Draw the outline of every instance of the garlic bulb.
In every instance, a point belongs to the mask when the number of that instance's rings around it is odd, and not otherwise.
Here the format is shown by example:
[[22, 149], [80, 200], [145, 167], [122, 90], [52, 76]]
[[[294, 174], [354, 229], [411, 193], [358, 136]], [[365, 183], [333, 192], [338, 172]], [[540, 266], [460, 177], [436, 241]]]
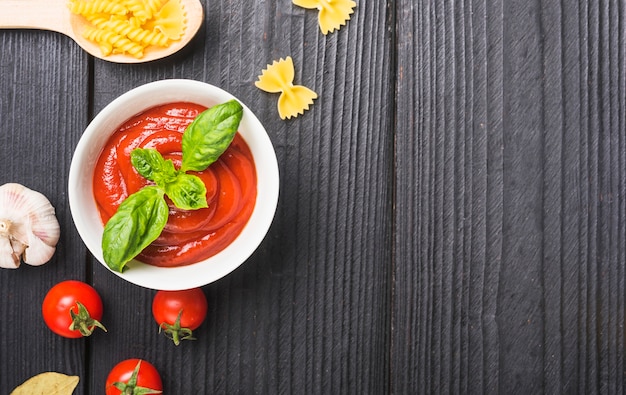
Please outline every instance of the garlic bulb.
[[18, 268], [22, 260], [27, 264], [37, 266], [48, 262], [53, 256], [60, 234], [60, 227], [55, 214], [55, 209], [43, 194], [16, 183], [8, 183], [0, 186], [0, 268]]

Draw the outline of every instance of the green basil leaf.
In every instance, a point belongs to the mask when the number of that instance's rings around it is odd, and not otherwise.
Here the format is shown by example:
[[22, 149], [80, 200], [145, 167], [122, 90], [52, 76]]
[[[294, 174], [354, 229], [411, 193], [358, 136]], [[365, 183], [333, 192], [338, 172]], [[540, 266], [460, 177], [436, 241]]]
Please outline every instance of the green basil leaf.
[[167, 183], [165, 186], [165, 192], [177, 207], [186, 210], [192, 210], [209, 207], [206, 198], [206, 188], [202, 180], [198, 176], [183, 173], [179, 173], [178, 176], [174, 182]]
[[163, 165], [162, 171], [156, 174], [156, 179], [155, 181], [159, 186], [164, 187], [164, 185], [175, 180], [179, 176], [179, 171], [175, 169], [174, 165], [172, 160], [166, 160]]
[[169, 210], [166, 202], [163, 197], [164, 191], [156, 186], [148, 186], [129, 196], [122, 202], [117, 211], [110, 219], [105, 226], [102, 242], [104, 260], [111, 269], [118, 272], [122, 272], [125, 265], [158, 237], [162, 231], [168, 219]]
[[236, 133], [243, 116], [243, 108], [240, 103], [235, 100], [230, 100], [228, 102], [211, 107], [203, 112], [188, 126], [183, 135], [182, 142], [182, 148], [183, 156], [181, 170], [183, 172], [190, 170], [197, 171], [201, 171], [217, 160], [222, 153], [226, 150], [232, 141]]
[[171, 160], [165, 160], [160, 153], [155, 149], [148, 149], [136, 148], [131, 153], [131, 163], [138, 173], [147, 179], [156, 183], [162, 187], [165, 183], [173, 181], [177, 176], [177, 172]]

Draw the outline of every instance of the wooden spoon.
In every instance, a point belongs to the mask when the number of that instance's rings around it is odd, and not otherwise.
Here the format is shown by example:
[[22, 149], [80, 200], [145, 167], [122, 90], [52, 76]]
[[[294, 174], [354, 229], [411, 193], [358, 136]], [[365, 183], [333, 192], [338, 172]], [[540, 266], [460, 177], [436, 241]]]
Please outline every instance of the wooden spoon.
[[145, 49], [143, 57], [138, 59], [128, 54], [113, 54], [104, 56], [98, 45], [82, 37], [82, 33], [89, 23], [81, 16], [72, 14], [67, 7], [68, 0], [0, 0], [0, 29], [39, 29], [59, 32], [70, 37], [87, 52], [95, 57], [111, 62], [122, 63], [138, 63], [151, 61], [169, 56], [183, 48], [195, 35], [199, 29], [204, 19], [203, 9], [199, 0], [180, 0], [186, 13], [186, 27], [182, 39], [173, 42], [166, 48], [152, 46]]

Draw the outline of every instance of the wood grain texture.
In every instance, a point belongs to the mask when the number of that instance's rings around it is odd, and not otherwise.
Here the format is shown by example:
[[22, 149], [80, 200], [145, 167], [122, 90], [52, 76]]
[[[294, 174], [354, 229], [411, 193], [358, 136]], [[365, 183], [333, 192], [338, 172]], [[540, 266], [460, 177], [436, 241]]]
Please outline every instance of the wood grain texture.
[[[258, 251], [240, 268], [226, 278], [204, 288], [210, 305], [207, 323], [197, 332], [198, 341], [175, 347], [157, 334], [156, 325], [141, 312], [149, 307], [153, 293], [128, 285], [95, 264], [93, 280], [106, 300], [114, 300], [107, 319], [116, 329], [116, 337], [93, 343], [91, 363], [93, 367], [92, 393], [98, 393], [105, 374], [117, 360], [135, 355], [153, 361], [163, 375], [166, 392], [175, 394], [234, 393], [382, 393], [388, 383], [389, 308], [391, 243], [392, 103], [391, 42], [386, 4], [361, 3], [351, 21], [339, 31], [324, 37], [317, 26], [317, 12], [297, 7], [288, 0], [276, 2], [226, 1], [205, 3], [206, 22], [190, 49], [169, 62], [129, 68], [96, 60], [94, 72], [94, 109], [96, 113], [116, 96], [141, 83], [164, 78], [190, 78], [218, 85], [235, 95], [255, 112], [269, 133], [277, 153], [281, 176], [279, 206], [272, 229]], [[305, 115], [286, 121], [280, 120], [276, 107], [278, 96], [259, 91], [253, 84], [267, 64], [290, 55], [296, 68], [295, 83], [312, 87], [320, 96]]]
[[[0, 287], [4, 300], [0, 309], [0, 386], [4, 394], [30, 377], [43, 371], [56, 371], [85, 377], [85, 342], [70, 342], [57, 336], [47, 329], [41, 315], [41, 303], [47, 291], [57, 282], [70, 278], [86, 280], [86, 259], [87, 253], [76, 232], [70, 215], [67, 197], [67, 180], [72, 150], [87, 122], [88, 99], [87, 57], [65, 37], [57, 33], [30, 31], [3, 31], [0, 37], [0, 156], [0, 183], [17, 182], [46, 195], [54, 207], [61, 227], [61, 237], [54, 257], [48, 264], [38, 267], [22, 266], [16, 270], [0, 269]], [[75, 394], [86, 393], [81, 383]]]
[[[324, 37], [319, 31], [316, 11], [297, 7], [290, 1], [204, 0], [205, 23], [189, 47], [167, 59], [142, 65], [121, 65], [90, 58], [69, 39], [53, 32], [0, 30], [0, 183], [20, 182], [47, 195], [56, 207], [63, 234], [53, 261], [44, 267], [0, 271], [0, 291], [7, 298], [0, 308], [0, 393], [47, 369], [82, 377], [75, 394], [101, 394], [108, 371], [121, 359], [137, 357], [152, 361], [162, 374], [167, 394], [301, 394], [561, 393], [620, 394], [625, 392], [626, 128], [626, 4], [621, 0], [472, 0], [359, 2], [350, 22], [339, 31]], [[127, 284], [93, 260], [78, 237], [69, 212], [66, 187], [72, 152], [89, 119], [117, 96], [140, 84], [167, 78], [187, 78], [208, 82], [230, 91], [251, 108], [265, 126], [277, 152], [281, 176], [279, 206], [268, 236], [248, 262], [227, 277], [203, 288], [209, 300], [209, 317], [196, 333], [198, 340], [175, 346], [160, 334], [150, 312], [154, 291]], [[71, 278], [89, 281], [101, 294], [105, 304], [104, 323], [110, 331], [74, 341], [60, 338], [46, 329], [38, 310], [46, 292], [56, 282]], [[296, 69], [295, 82], [312, 88], [320, 95], [309, 111], [296, 119], [281, 121], [276, 110], [277, 96], [258, 90], [253, 83], [269, 62], [291, 55]]]
[[626, 165], [624, 3], [619, 1], [563, 2], [541, 1], [507, 1], [415, 2], [397, 1], [398, 63], [396, 142], [396, 208], [391, 388], [393, 393], [624, 393], [624, 384], [625, 187]]

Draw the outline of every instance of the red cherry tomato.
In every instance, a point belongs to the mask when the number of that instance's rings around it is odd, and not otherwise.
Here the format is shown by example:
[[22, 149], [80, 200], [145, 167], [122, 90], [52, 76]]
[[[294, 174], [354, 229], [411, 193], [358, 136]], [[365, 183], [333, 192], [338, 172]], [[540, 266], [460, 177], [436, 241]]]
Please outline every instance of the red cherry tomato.
[[177, 345], [183, 340], [189, 340], [193, 339], [193, 330], [197, 329], [204, 321], [208, 310], [208, 303], [205, 295], [201, 288], [195, 288], [193, 289], [178, 291], [158, 291], [153, 299], [152, 310], [154, 319], [159, 325], [161, 330]]
[[156, 394], [162, 392], [162, 381], [158, 371], [152, 364], [144, 360], [136, 359], [127, 359], [114, 366], [106, 379], [105, 386], [106, 395], [116, 395], [129, 393]]
[[89, 285], [80, 281], [72, 280], [67, 280], [59, 283], [51, 288], [45, 297], [42, 304], [42, 310], [43, 318], [46, 324], [52, 331], [61, 336], [68, 338], [78, 338], [91, 335], [96, 326], [106, 331], [103, 325], [99, 322], [102, 318], [103, 312], [103, 306], [101, 298], [95, 289]]

